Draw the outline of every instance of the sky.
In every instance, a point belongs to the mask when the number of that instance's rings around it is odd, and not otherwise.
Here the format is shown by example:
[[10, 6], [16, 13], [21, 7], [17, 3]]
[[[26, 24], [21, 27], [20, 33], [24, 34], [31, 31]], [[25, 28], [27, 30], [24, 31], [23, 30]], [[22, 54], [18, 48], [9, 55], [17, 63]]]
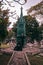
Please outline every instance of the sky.
[[[10, 12], [14, 12], [16, 9], [16, 15], [13, 16], [14, 18], [18, 16], [20, 17], [20, 11], [21, 5], [14, 1], [10, 3], [12, 4], [11, 5], [15, 6], [16, 7], [12, 7], [8, 6], [8, 4], [5, 6], [4, 4], [4, 9], [8, 8], [9, 10], [10, 8]], [[32, 6], [33, 6], [42, 1], [43, 0], [27, 0], [26, 4], [21, 6], [23, 7], [23, 15], [27, 15], [27, 9], [28, 9]], [[12, 27], [13, 23], [17, 21], [18, 20], [16, 20], [11, 17], [9, 17], [9, 20], [12, 24], [8, 27]], [[24, 0], [20, 0], [21, 3], [23, 1], [24, 3]], [[6, 0], [9, 1], [13, 1], [11, 0]], [[4, 0], [3, 0], [4, 2], [6, 1]], [[11, 14], [10, 13], [10, 15], [11, 15]]]

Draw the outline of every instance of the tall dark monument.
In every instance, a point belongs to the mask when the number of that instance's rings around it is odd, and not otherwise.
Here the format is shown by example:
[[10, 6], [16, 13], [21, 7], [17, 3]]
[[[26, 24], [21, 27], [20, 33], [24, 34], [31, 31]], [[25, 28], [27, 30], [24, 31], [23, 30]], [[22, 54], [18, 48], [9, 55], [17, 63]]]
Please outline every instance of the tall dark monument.
[[21, 14], [17, 24], [17, 36], [16, 40], [17, 42], [17, 46], [14, 48], [17, 50], [22, 50], [23, 47], [26, 42], [26, 34], [25, 23], [25, 19], [23, 17], [23, 11], [22, 13], [23, 8], [21, 6]]
[[[18, 51], [22, 50], [23, 47], [26, 42], [26, 31], [25, 24], [26, 26], [25, 21], [25, 19], [23, 17], [23, 11], [22, 13], [23, 8], [21, 6], [21, 12], [20, 17], [17, 24], [17, 39], [16, 37], [17, 44], [15, 48], [13, 49]], [[20, 0], [13, 0], [16, 2], [21, 5], [24, 5], [26, 2], [26, 0], [24, 0], [24, 2], [22, 2], [22, 0], [21, 1], [20, 3]]]

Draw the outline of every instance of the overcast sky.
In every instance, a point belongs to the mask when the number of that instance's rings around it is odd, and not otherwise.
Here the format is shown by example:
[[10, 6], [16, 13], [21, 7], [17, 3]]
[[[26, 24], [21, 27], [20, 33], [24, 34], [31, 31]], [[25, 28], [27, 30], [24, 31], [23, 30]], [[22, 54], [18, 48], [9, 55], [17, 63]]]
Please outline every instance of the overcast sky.
[[[27, 11], [26, 10], [29, 9], [32, 6], [36, 5], [38, 3], [43, 0], [27, 0], [27, 3], [26, 4], [22, 6], [23, 7], [23, 15], [26, 15], [27, 14]], [[16, 10], [16, 15], [14, 15], [13, 17], [16, 17], [17, 15], [20, 16], [20, 8], [21, 8], [21, 5], [18, 4], [18, 3], [13, 1], [13, 3], [10, 4], [15, 6], [15, 7], [9, 7], [8, 4], [6, 6], [4, 6], [4, 9], [8, 7], [10, 9], [10, 12], [14, 12]], [[9, 18], [9, 21], [12, 22], [12, 24], [10, 25], [10, 27], [12, 26], [13, 22], [17, 21], [11, 17]], [[12, 0], [7, 0], [7, 1], [12, 1]], [[5, 0], [3, 0], [5, 2]], [[22, 1], [22, 0], [21, 0]], [[23, 0], [24, 1], [24, 0]]]

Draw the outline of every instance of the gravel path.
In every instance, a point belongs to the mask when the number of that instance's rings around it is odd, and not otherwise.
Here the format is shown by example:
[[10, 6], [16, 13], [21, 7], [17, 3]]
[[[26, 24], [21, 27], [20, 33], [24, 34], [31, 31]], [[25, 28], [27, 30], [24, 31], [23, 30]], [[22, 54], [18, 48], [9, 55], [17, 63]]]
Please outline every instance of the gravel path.
[[27, 65], [26, 59], [24, 53], [25, 52], [19, 51], [15, 51], [12, 57], [12, 58], [8, 64], [9, 65]]

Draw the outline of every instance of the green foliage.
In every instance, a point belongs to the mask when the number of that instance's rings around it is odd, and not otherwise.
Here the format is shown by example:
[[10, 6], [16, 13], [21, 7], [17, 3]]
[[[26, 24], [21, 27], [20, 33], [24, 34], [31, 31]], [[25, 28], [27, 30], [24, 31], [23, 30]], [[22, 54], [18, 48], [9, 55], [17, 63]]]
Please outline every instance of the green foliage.
[[40, 34], [40, 38], [42, 41], [43, 37], [43, 24], [39, 27]]
[[30, 16], [25, 16], [26, 26], [26, 33], [27, 37], [29, 37], [33, 42], [35, 38], [37, 40], [38, 40], [39, 34], [39, 33], [38, 29], [39, 25], [35, 18], [33, 18], [29, 15]]
[[8, 20], [9, 16], [8, 18], [8, 10], [2, 10], [1, 6], [2, 8], [2, 2], [0, 2], [0, 43], [3, 42], [8, 34], [7, 28]]
[[[24, 17], [26, 24], [26, 34], [28, 39], [29, 37], [31, 41], [37, 40], [35, 41], [41, 41], [43, 36], [42, 37], [42, 32], [41, 32], [43, 29], [43, 25], [39, 26], [39, 24], [35, 18], [33, 18], [29, 15], [30, 16], [24, 16]], [[13, 30], [15, 33], [15, 37], [17, 34], [17, 27], [16, 27], [18, 22], [14, 25]]]
[[8, 33], [7, 28], [7, 26], [5, 25], [7, 25], [3, 19], [1, 17], [0, 19], [0, 42], [4, 41], [4, 40], [6, 37]]
[[9, 41], [11, 39], [13, 35], [13, 31], [11, 29], [8, 33], [7, 39], [8, 37]]
[[15, 25], [14, 23], [12, 30], [14, 33], [14, 37], [18, 36], [17, 35], [17, 21]]

